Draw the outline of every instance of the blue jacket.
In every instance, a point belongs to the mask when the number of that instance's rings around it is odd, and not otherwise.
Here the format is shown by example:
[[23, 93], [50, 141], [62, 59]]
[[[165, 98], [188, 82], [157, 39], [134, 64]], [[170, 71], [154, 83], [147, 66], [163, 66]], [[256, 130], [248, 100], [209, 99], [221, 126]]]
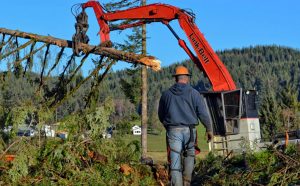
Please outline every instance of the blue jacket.
[[165, 128], [173, 126], [181, 126], [198, 125], [198, 119], [200, 119], [201, 123], [205, 126], [207, 131], [212, 131], [212, 125], [203, 96], [196, 90], [188, 84], [176, 83], [166, 91], [162, 95], [160, 99], [159, 105], [158, 114], [160, 120], [163, 124]]

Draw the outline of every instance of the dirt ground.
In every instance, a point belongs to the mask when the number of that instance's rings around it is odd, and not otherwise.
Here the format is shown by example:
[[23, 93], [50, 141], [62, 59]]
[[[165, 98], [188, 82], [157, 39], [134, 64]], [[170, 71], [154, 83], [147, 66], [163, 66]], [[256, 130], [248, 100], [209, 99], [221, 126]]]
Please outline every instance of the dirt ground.
[[[160, 167], [160, 170], [156, 169], [155, 174], [157, 175], [156, 179], [165, 185], [167, 185], [168, 180], [168, 176], [165, 174], [168, 174], [168, 172], [166, 168], [167, 166], [167, 153], [165, 152], [148, 152], [148, 156], [152, 158], [154, 162], [157, 166], [155, 168]], [[208, 153], [208, 151], [203, 151], [205, 152], [201, 152], [198, 156], [197, 154], [197, 161], [204, 158]], [[197, 180], [199, 180], [199, 178], [195, 175], [192, 180], [191, 186], [198, 186], [199, 184]]]

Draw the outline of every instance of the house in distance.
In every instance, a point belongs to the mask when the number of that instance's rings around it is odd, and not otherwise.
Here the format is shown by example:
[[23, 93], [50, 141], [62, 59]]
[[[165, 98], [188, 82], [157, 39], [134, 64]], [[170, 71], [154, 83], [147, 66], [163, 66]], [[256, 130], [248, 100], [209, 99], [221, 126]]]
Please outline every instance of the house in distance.
[[141, 135], [141, 127], [136, 125], [135, 124], [132, 128], [132, 134], [135, 135]]

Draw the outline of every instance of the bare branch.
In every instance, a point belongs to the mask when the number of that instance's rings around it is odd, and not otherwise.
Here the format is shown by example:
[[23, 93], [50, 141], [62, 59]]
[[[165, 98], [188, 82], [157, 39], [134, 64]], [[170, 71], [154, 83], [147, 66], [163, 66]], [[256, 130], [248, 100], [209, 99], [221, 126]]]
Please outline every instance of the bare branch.
[[74, 58], [75, 57], [73, 53], [70, 57], [70, 58], [67, 63], [67, 64], [64, 69], [60, 76], [60, 79], [64, 79], [64, 76], [67, 69], [70, 65], [74, 59]]
[[33, 51], [32, 51], [24, 57], [18, 61], [15, 62], [16, 65], [20, 65], [18, 64], [20, 63], [24, 60], [26, 59], [30, 60], [26, 62], [29, 63], [32, 61], [32, 55], [43, 49], [47, 44], [46, 42], [44, 45], [43, 45], [37, 49]]
[[85, 55], [81, 60], [80, 64], [75, 70], [70, 77], [66, 83], [67, 86], [73, 79], [84, 63], [90, 54], [90, 52], [86, 54]]
[[[30, 49], [29, 56], [27, 59], [27, 61], [23, 74], [23, 78], [25, 75], [28, 67], [29, 69], [30, 65], [31, 63], [32, 65], [33, 58], [32, 54], [35, 46], [36, 44], [36, 42], [32, 42], [34, 43], [32, 44]], [[23, 58], [23, 60], [18, 63], [20, 63], [27, 58]]]
[[18, 47], [15, 49], [7, 53], [0, 56], [0, 60], [1, 60], [16, 52], [17, 52], [22, 49], [26, 47], [35, 41], [31, 40], [27, 42], [19, 47]]
[[65, 49], [65, 47], [62, 47], [59, 53], [57, 54], [55, 62], [51, 68], [48, 72], [46, 79], [47, 78], [49, 77], [51, 72], [55, 69], [59, 62], [62, 56]]
[[[87, 97], [87, 99], [86, 103], [85, 108], [87, 108], [91, 102], [92, 97], [95, 90], [96, 91], [98, 89], [100, 84], [111, 68], [112, 66], [115, 62], [116, 61], [112, 61], [107, 67], [105, 71], [104, 71], [100, 77], [98, 77], [98, 74], [94, 74], [95, 79], [93, 85], [92, 83], [91, 89]], [[95, 98], [96, 100], [99, 98]]]
[[5, 34], [2, 35], [4, 35], [2, 39], [2, 41], [0, 47], [0, 52], [1, 52], [3, 47], [8, 44], [11, 43], [11, 42], [14, 37], [12, 34], [9, 39], [5, 42]]
[[[68, 94], [63, 97], [64, 98], [60, 100], [59, 99], [56, 103], [55, 100], [53, 101], [55, 102], [50, 105], [50, 106], [52, 110], [56, 109], [58, 107], [66, 100], [78, 90], [81, 86], [102, 69], [106, 64], [102, 64], [101, 61], [96, 68], [90, 73], [90, 75], [77, 84], [76, 87], [69, 91]], [[112, 61], [112, 63], [111, 61], [107, 68], [111, 68], [111, 67], [115, 62], [116, 61]], [[102, 55], [100, 61], [104, 60], [103, 59], [103, 56]]]
[[43, 62], [42, 66], [42, 70], [40, 76], [40, 80], [39, 91], [40, 89], [43, 84], [43, 80], [44, 72], [46, 67], [47, 57], [49, 53], [50, 45], [51, 44], [48, 44], [46, 49]]

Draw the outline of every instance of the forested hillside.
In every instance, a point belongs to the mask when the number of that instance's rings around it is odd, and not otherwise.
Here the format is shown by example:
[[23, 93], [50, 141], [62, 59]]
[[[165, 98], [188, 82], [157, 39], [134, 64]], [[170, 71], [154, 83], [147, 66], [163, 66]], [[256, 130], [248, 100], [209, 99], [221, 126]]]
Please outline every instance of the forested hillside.
[[[275, 122], [279, 126], [284, 122], [281, 116], [282, 111], [286, 108], [294, 108], [294, 113], [298, 114], [298, 109], [297, 100], [299, 100], [300, 80], [300, 51], [295, 49], [277, 46], [258, 46], [249, 48], [225, 50], [217, 52], [218, 55], [225, 64], [233, 77], [238, 87], [246, 89], [254, 89], [258, 90], [258, 102], [260, 106], [261, 122], [271, 124]], [[115, 113], [112, 119], [115, 122], [133, 117], [139, 117], [137, 112], [139, 110], [140, 70], [124, 70], [109, 73], [100, 85], [99, 91], [95, 93], [99, 97], [98, 104], [109, 98], [113, 100], [115, 107]], [[17, 78], [14, 76], [15, 72], [3, 72], [1, 80], [0, 99], [3, 110], [11, 108], [31, 100], [33, 104], [39, 102], [35, 91], [38, 85], [38, 76], [30, 74], [25, 77]], [[158, 72], [149, 71], [148, 79], [149, 85], [149, 91], [148, 95], [149, 105], [149, 123], [150, 127], [159, 128], [160, 124], [157, 117], [157, 111], [158, 103], [161, 93], [174, 83], [172, 75], [177, 64], [172, 65], [164, 68]], [[65, 104], [57, 108], [56, 113], [56, 119], [60, 120], [71, 113], [81, 111], [85, 106], [86, 94], [90, 89], [91, 83], [87, 82], [72, 96], [68, 100]], [[181, 63], [188, 67], [192, 74], [192, 79], [191, 84], [200, 90], [211, 90], [208, 81], [198, 69], [189, 59]], [[2, 110], [1, 120], [7, 120], [7, 111]], [[55, 81], [56, 77], [52, 77], [52, 81], [48, 80], [47, 90], [52, 88], [51, 82]], [[270, 120], [267, 116], [272, 113], [278, 115]], [[80, 74], [77, 79], [81, 79]]]
[[[298, 50], [285, 47], [273, 46], [258, 46], [246, 48], [226, 50], [217, 52], [218, 55], [225, 64], [236, 83], [238, 87], [246, 89], [257, 89], [260, 94], [260, 98], [264, 97], [265, 92], [277, 92], [289, 83], [293, 85], [299, 92], [300, 70], [300, 51]], [[149, 93], [150, 97], [155, 95], [166, 89], [174, 82], [172, 76], [174, 69], [178, 63], [164, 68], [159, 72], [149, 71]], [[128, 77], [125, 71], [118, 71], [118, 72], [110, 74], [106, 81], [106, 85], [112, 95], [120, 98], [123, 96], [119, 81]], [[211, 90], [207, 80], [198, 69], [189, 59], [180, 63], [187, 66], [192, 73], [192, 82], [191, 84], [199, 89]]]

